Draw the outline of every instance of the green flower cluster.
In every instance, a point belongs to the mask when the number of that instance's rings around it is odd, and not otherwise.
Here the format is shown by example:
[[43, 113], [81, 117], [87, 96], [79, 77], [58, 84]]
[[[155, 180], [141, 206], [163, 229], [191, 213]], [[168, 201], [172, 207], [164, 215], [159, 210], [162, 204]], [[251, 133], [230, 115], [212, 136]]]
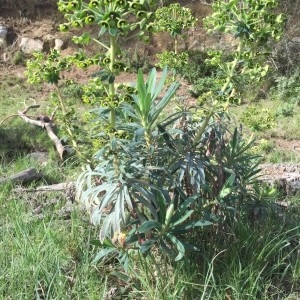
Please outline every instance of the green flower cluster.
[[117, 92], [113, 95], [109, 93], [109, 86], [102, 81], [99, 77], [95, 77], [87, 84], [83, 88], [84, 93], [83, 94], [83, 99], [84, 103], [87, 103], [93, 105], [99, 105], [103, 107], [116, 108], [125, 103], [134, 104], [134, 100], [132, 95], [137, 93], [137, 89], [129, 85], [122, 84], [117, 86]]
[[39, 83], [44, 81], [48, 83], [57, 84], [60, 79], [60, 74], [61, 72], [70, 68], [70, 61], [66, 58], [61, 56], [57, 50], [53, 49], [48, 56], [47, 60], [44, 53], [37, 52], [33, 54], [33, 59], [27, 61], [27, 70], [26, 74], [28, 79], [28, 82], [33, 83]]
[[188, 62], [188, 54], [185, 52], [180, 53], [176, 53], [173, 51], [165, 51], [160, 54], [158, 54], [156, 55], [159, 61], [156, 65], [162, 68], [166, 66], [170, 67], [172, 69], [177, 70], [181, 70]]
[[[88, 3], [78, 0], [68, 1], [60, 0], [58, 3], [59, 10], [64, 13], [68, 22], [60, 25], [59, 28], [62, 31], [67, 31], [72, 28], [82, 27], [85, 25], [98, 24], [101, 28], [101, 35], [107, 31], [113, 35], [126, 33], [130, 30], [132, 30], [139, 25], [141, 29], [146, 29], [145, 26], [148, 21], [154, 16], [152, 12], [147, 12], [148, 5], [146, 1], [140, 0], [129, 1], [125, 0], [93, 0]], [[135, 17], [136, 22], [132, 22], [133, 16]]]
[[156, 10], [155, 14], [156, 20], [155, 26], [157, 31], [165, 31], [169, 32], [172, 37], [176, 37], [177, 35], [181, 35], [185, 29], [188, 29], [195, 26], [197, 19], [193, 16], [191, 11], [189, 8], [183, 7], [178, 3], [163, 7]]
[[218, 0], [213, 2], [212, 7], [214, 13], [203, 20], [204, 24], [209, 31], [219, 31], [232, 34], [237, 38], [241, 39], [248, 44], [255, 43], [262, 45], [266, 43], [271, 38], [276, 40], [280, 39], [283, 33], [283, 25], [286, 20], [284, 14], [277, 15], [271, 11], [276, 8], [278, 4], [278, 0], [230, 0], [226, 2]]

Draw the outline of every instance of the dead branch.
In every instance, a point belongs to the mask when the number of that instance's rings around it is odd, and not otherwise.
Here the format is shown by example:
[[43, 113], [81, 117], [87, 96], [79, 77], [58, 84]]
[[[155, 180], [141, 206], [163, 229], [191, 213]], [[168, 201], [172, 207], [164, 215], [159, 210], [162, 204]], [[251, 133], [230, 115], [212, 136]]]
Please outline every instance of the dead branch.
[[0, 184], [5, 183], [10, 181], [15, 182], [25, 183], [42, 178], [42, 174], [38, 172], [37, 171], [35, 168], [30, 168], [16, 174], [9, 176], [5, 178], [0, 178]]
[[37, 104], [33, 105], [31, 105], [26, 107], [24, 111], [18, 111], [18, 114], [14, 114], [7, 117], [3, 120], [0, 123], [0, 125], [4, 123], [9, 118], [17, 116], [22, 118], [25, 122], [33, 125], [41, 127], [46, 130], [47, 133], [49, 137], [54, 144], [58, 153], [59, 153], [60, 158], [63, 159], [67, 156], [68, 152], [68, 148], [62, 145], [61, 141], [53, 131], [53, 120], [56, 110], [56, 108], [53, 112], [50, 117], [43, 115], [42, 114], [36, 117], [32, 116], [28, 116], [27, 113], [30, 109], [38, 108], [41, 106]]
[[35, 119], [29, 118], [26, 114], [30, 109], [39, 107], [39, 105], [33, 105], [26, 107], [25, 111], [18, 111], [18, 115], [27, 123], [44, 128], [52, 142], [55, 144], [56, 149], [59, 154], [61, 159], [64, 159], [68, 153], [67, 148], [63, 146], [60, 140], [57, 136], [53, 131], [52, 121], [53, 116], [50, 117], [42, 115], [39, 116]]
[[64, 183], [61, 183], [43, 186], [40, 186], [33, 189], [31, 188], [23, 188], [17, 187], [19, 188], [14, 189], [14, 191], [19, 192], [47, 192], [66, 191], [75, 190], [75, 182], [68, 182]]
[[34, 188], [28, 188], [18, 187], [14, 189], [13, 188], [13, 192], [20, 193], [20, 194], [27, 193], [37, 193], [42, 194], [40, 193], [56, 192], [63, 193], [64, 197], [69, 200], [69, 201], [74, 202], [76, 189], [75, 188], [75, 182], [67, 182], [65, 183], [61, 183], [43, 186], [41, 186]]

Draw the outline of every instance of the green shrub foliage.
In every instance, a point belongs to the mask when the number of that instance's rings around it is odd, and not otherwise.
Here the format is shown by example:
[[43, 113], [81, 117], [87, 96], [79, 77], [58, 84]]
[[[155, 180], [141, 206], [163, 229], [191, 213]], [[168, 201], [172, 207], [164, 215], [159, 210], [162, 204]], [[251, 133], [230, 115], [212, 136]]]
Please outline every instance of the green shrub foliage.
[[[232, 55], [232, 60], [224, 61], [222, 51], [210, 50], [208, 59], [212, 69], [218, 69], [222, 75], [213, 89], [204, 94], [212, 100], [209, 108], [200, 107], [193, 109], [166, 110], [171, 104], [180, 85], [176, 81], [166, 87], [168, 68], [164, 67], [159, 81], [156, 69], [152, 69], [146, 79], [140, 68], [134, 84], [116, 83], [115, 79], [122, 72], [128, 71], [119, 44], [119, 38], [137, 29], [140, 37], [148, 42], [150, 33], [163, 19], [171, 21], [171, 29], [164, 23], [162, 27], [176, 37], [181, 31], [172, 15], [174, 9], [184, 12], [182, 16], [192, 18], [185, 26], [193, 25], [195, 20], [178, 5], [173, 9], [160, 10], [158, 14], [151, 12], [153, 1], [139, 0], [130, 1], [122, 0], [61, 1], [57, 2], [67, 21], [59, 26], [61, 31], [98, 24], [100, 29], [98, 38], [86, 32], [72, 39], [83, 47], [93, 41], [104, 51], [88, 57], [82, 49], [66, 58], [54, 49], [47, 58], [42, 54], [36, 54], [35, 59], [28, 62], [28, 77], [31, 82], [45, 81], [54, 84], [57, 103], [61, 108], [61, 119], [77, 153], [89, 163], [77, 180], [78, 199], [90, 210], [92, 222], [101, 226], [99, 240], [93, 243], [102, 247], [95, 260], [116, 257], [126, 270], [137, 253], [145, 255], [157, 249], [175, 261], [182, 259], [190, 251], [198, 251], [197, 245], [189, 245], [189, 236], [193, 230], [217, 223], [223, 223], [229, 213], [236, 219], [240, 214], [241, 208], [253, 198], [251, 188], [257, 174], [257, 157], [249, 153], [253, 142], [245, 142], [237, 130], [230, 131], [225, 110], [240, 77], [245, 76], [259, 78], [265, 75], [269, 66], [259, 64], [259, 60], [254, 59], [254, 43], [262, 47], [270, 37], [278, 38], [281, 32], [276, 29], [282, 22], [282, 16], [266, 18], [269, 7], [274, 8], [278, 2], [272, 0], [216, 1], [213, 5], [214, 13], [205, 22], [207, 27], [224, 32], [234, 32], [239, 42], [236, 54]], [[61, 92], [61, 73], [74, 66], [85, 69], [91, 66], [98, 66], [99, 70], [82, 89], [82, 99], [93, 111], [85, 121], [87, 126], [78, 127], [76, 112], [67, 105]], [[93, 145], [96, 153], [92, 157], [85, 145]]]

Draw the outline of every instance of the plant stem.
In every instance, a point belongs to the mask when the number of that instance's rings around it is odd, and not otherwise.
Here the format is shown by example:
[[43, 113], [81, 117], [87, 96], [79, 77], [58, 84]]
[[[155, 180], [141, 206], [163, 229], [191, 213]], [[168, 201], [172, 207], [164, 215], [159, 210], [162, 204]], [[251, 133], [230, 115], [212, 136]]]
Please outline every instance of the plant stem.
[[92, 38], [92, 40], [104, 48], [108, 50], [109, 50], [109, 46], [108, 48], [107, 46], [96, 39], [94, 38]]
[[[109, 68], [112, 74], [114, 73], [114, 66], [116, 58], [117, 45], [117, 41], [115, 36], [110, 35], [110, 61]], [[112, 104], [110, 107], [110, 127], [114, 129], [116, 124], [116, 112], [115, 108]], [[114, 153], [113, 158], [113, 165], [115, 170], [118, 175], [120, 174], [119, 163], [119, 158], [117, 153]], [[111, 84], [110, 82], [108, 88], [109, 92], [109, 96], [111, 97], [115, 96], [116, 90], [115, 92], [115, 87], [114, 80]], [[111, 139], [113, 138], [113, 134], [111, 134]]]
[[[110, 63], [109, 68], [112, 73], [113, 73], [116, 56], [117, 43], [116, 42], [116, 37], [111, 35], [110, 38]], [[110, 125], [113, 129], [115, 126], [116, 117], [115, 108], [111, 106], [110, 117]], [[114, 82], [110, 83], [109, 84], [109, 94], [110, 96], [114, 96], [115, 94], [115, 86]]]
[[178, 50], [178, 38], [176, 34], [174, 41], [174, 53], [177, 54]]

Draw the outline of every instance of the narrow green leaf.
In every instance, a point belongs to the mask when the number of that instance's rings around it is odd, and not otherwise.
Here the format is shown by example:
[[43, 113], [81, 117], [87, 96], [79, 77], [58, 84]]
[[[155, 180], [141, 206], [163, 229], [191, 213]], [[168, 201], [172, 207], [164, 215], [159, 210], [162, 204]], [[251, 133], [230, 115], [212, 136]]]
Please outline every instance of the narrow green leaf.
[[190, 206], [192, 204], [196, 201], [195, 200], [199, 198], [199, 195], [193, 195], [184, 200], [184, 201], [174, 214], [171, 220], [171, 223], [176, 222], [176, 221]]
[[173, 235], [169, 233], [168, 234], [167, 232], [166, 237], [168, 237], [176, 247], [178, 251], [178, 255], [176, 256], [175, 261], [179, 261], [183, 256], [184, 258], [185, 253], [185, 249], [183, 244]]
[[212, 225], [212, 222], [208, 221], [191, 221], [179, 226], [172, 227], [172, 232], [181, 233], [187, 232], [194, 228], [195, 227], [202, 227]]
[[162, 193], [158, 193], [157, 197], [158, 207], [158, 211], [159, 223], [160, 221], [162, 225], [163, 224], [165, 223], [166, 209], [166, 203], [164, 197], [160, 194]]
[[138, 229], [138, 232], [143, 233], [144, 233], [152, 229], [156, 228], [160, 228], [162, 227], [161, 223], [158, 223], [160, 222], [153, 220], [152, 220], [144, 222]]
[[185, 213], [182, 217], [175, 221], [174, 219], [174, 223], [171, 223], [172, 226], [174, 226], [178, 225], [182, 223], [186, 220], [193, 214], [194, 210], [190, 210], [186, 212]]
[[145, 253], [149, 251], [156, 241], [155, 239], [151, 239], [146, 241], [140, 246], [140, 251], [141, 253]]
[[126, 274], [122, 272], [116, 271], [114, 271], [110, 274], [113, 275], [114, 275], [123, 281], [128, 283], [131, 279], [131, 277]]
[[117, 251], [116, 250], [115, 248], [106, 248], [104, 249], [103, 249], [99, 252], [98, 253], [94, 259], [93, 258], [92, 264], [94, 264], [98, 263], [101, 259], [110, 254]]
[[95, 239], [93, 240], [92, 241], [91, 239], [90, 244], [98, 247], [102, 246], [101, 242], [99, 241], [101, 240]]

